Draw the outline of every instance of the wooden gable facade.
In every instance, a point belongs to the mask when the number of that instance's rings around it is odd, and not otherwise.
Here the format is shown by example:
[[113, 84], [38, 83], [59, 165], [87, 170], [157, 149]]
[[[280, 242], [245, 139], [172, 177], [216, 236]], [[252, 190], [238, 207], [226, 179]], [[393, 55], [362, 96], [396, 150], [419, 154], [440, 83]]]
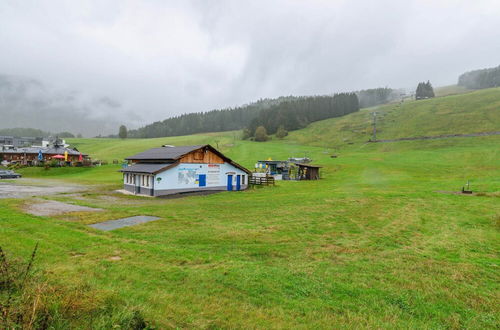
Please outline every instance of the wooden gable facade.
[[210, 149], [208, 148], [202, 148], [193, 151], [185, 155], [180, 158], [180, 163], [193, 163], [214, 164], [224, 164], [224, 159]]

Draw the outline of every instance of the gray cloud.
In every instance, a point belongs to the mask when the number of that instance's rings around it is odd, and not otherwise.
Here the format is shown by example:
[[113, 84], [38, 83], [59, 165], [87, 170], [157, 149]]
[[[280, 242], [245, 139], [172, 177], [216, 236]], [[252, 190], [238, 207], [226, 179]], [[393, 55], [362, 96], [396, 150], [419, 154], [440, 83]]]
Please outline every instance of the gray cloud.
[[430, 1], [413, 0], [349, 1], [298, 0], [210, 1], [10, 1], [0, 2], [0, 74], [19, 75], [42, 81], [62, 90], [75, 90], [93, 100], [87, 107], [92, 116], [111, 116], [131, 125], [138, 125], [182, 113], [237, 105], [261, 98], [285, 95], [320, 94], [382, 86], [414, 87], [418, 81], [430, 79], [436, 85], [453, 84], [460, 73], [472, 69], [499, 65], [500, 56], [500, 3], [495, 0], [452, 0]]

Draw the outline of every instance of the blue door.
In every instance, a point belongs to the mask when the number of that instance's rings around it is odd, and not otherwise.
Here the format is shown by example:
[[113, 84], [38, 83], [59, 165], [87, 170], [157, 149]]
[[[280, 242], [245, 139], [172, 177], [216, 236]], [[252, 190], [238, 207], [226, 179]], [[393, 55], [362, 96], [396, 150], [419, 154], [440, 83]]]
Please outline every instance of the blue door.
[[199, 187], [205, 187], [206, 185], [206, 174], [199, 174]]
[[241, 175], [237, 175], [236, 178], [236, 190], [239, 191], [241, 190]]
[[232, 185], [233, 179], [233, 175], [228, 175], [227, 180], [227, 189], [228, 191], [232, 191], [233, 189], [233, 183]]

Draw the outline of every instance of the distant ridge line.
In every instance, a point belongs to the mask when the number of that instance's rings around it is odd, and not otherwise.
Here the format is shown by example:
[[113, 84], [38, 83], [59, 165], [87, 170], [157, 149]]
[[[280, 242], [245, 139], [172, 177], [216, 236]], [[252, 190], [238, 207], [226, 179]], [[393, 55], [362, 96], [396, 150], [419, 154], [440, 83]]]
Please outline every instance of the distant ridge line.
[[379, 142], [384, 143], [389, 142], [408, 141], [417, 140], [421, 140], [440, 139], [445, 138], [466, 137], [472, 137], [485, 136], [500, 135], [500, 131], [496, 131], [492, 132], [473, 133], [467, 134], [454, 134], [446, 135], [430, 136], [414, 137], [410, 137], [394, 139], [374, 140], [367, 141], [370, 142]]

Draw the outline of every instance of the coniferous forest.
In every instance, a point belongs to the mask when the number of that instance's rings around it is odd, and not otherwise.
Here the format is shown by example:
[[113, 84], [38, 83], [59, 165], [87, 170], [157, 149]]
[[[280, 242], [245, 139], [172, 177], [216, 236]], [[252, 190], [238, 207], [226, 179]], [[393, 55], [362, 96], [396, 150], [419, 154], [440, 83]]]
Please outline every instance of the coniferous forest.
[[279, 127], [283, 126], [285, 130], [290, 131], [302, 128], [313, 122], [329, 118], [342, 116], [359, 110], [359, 102], [356, 93], [341, 93], [330, 96], [315, 96], [298, 98], [292, 101], [286, 101], [261, 111], [256, 118], [252, 120], [248, 128], [250, 136], [254, 136], [256, 128], [263, 125], [269, 135], [276, 133]]
[[214, 132], [234, 130], [238, 130], [247, 127], [250, 123], [259, 113], [262, 110], [285, 101], [297, 99], [295, 97], [290, 96], [273, 99], [262, 99], [253, 103], [239, 107], [203, 112], [185, 114], [169, 118], [165, 120], [156, 122], [135, 130], [131, 130], [127, 133], [129, 138], [148, 138], [185, 135], [208, 132]]
[[258, 126], [264, 126], [269, 134], [274, 134], [281, 125], [285, 130], [290, 131], [302, 128], [312, 122], [334, 117], [342, 116], [358, 110], [362, 107], [368, 107], [386, 103], [395, 99], [395, 90], [388, 88], [376, 88], [350, 93], [342, 93], [324, 96], [304, 96], [300, 97], [290, 96], [273, 99], [262, 99], [256, 102], [240, 107], [185, 114], [173, 117], [147, 125], [138, 129], [128, 131], [128, 138], [149, 138], [186, 135], [200, 133], [247, 129], [247, 137], [254, 136], [255, 130]]
[[497, 67], [471, 71], [465, 73], [459, 76], [458, 85], [471, 89], [480, 89], [487, 88], [496, 87], [500, 86], [500, 65]]

